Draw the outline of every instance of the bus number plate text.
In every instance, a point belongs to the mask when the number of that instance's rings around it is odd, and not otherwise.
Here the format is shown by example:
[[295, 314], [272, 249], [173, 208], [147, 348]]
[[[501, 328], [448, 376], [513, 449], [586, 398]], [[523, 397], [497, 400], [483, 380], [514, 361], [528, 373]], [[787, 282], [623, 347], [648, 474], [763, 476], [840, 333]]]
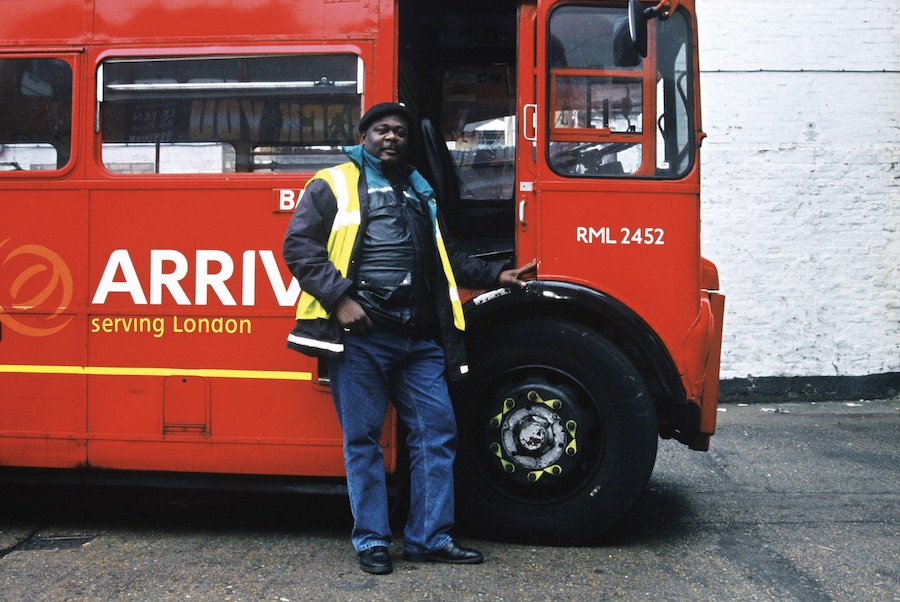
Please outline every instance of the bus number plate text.
[[633, 228], [623, 227], [619, 228], [605, 227], [598, 228], [579, 226], [576, 230], [576, 241], [580, 243], [591, 244], [618, 245], [665, 245], [665, 229], [655, 227]]

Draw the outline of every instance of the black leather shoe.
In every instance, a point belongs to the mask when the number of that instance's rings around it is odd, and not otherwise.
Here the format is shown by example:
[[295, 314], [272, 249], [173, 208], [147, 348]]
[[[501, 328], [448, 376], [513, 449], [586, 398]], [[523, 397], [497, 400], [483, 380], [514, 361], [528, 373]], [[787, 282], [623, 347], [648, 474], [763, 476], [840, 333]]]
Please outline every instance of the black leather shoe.
[[459, 546], [453, 541], [451, 541], [443, 547], [428, 553], [416, 553], [404, 552], [404, 559], [409, 561], [418, 562], [432, 562], [454, 564], [477, 564], [483, 562], [484, 558], [483, 554], [479, 551]]
[[391, 559], [388, 548], [384, 546], [374, 546], [363, 551], [358, 554], [358, 558], [361, 569], [365, 572], [373, 574], [386, 574], [391, 573], [393, 568]]

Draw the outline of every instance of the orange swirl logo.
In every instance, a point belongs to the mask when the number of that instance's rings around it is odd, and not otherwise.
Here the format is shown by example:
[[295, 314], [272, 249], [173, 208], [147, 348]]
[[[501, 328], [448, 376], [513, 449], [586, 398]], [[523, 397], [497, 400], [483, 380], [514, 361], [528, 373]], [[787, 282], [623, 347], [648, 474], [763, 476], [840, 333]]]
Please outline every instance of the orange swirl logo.
[[12, 239], [0, 241], [0, 254], [3, 258], [0, 269], [0, 321], [14, 331], [27, 336], [49, 336], [64, 328], [75, 317], [62, 315], [68, 307], [73, 295], [73, 282], [71, 272], [66, 264], [58, 254], [44, 246], [33, 244], [23, 245], [11, 250], [3, 257], [3, 247]]

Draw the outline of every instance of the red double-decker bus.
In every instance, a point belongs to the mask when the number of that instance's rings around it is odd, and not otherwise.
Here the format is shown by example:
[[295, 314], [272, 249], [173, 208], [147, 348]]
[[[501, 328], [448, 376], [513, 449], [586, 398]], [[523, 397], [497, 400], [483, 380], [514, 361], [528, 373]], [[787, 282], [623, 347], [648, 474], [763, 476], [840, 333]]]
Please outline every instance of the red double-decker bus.
[[[692, 0], [643, 5], [633, 0], [264, 0], [227, 4], [209, 0], [5, 0], [0, 38], [0, 466], [71, 476], [253, 475], [325, 484], [343, 479], [341, 437], [323, 364], [285, 349], [300, 288], [280, 260], [281, 240], [293, 208], [312, 172], [343, 161], [341, 146], [355, 143], [361, 110], [379, 101], [400, 100], [421, 120], [410, 158], [434, 185], [453, 240], [471, 254], [514, 262], [538, 261], [537, 279], [520, 290], [469, 291], [466, 300], [471, 377], [453, 391], [460, 431], [458, 462], [458, 516], [494, 537], [576, 545], [594, 538], [620, 519], [651, 476], [659, 436], [705, 451], [715, 427], [723, 303], [715, 266], [700, 255], [700, 114], [696, 20]], [[390, 410], [383, 439], [386, 472], [402, 471], [396, 421]]]

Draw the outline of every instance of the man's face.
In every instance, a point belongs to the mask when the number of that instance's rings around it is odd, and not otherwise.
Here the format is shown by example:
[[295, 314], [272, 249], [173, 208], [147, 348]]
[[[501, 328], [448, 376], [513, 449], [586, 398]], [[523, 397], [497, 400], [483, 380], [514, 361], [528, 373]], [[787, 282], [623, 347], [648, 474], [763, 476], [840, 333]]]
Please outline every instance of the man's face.
[[390, 167], [398, 165], [405, 159], [407, 151], [408, 135], [408, 125], [405, 119], [399, 116], [388, 115], [375, 121], [360, 137], [360, 141], [367, 152], [382, 161], [383, 165]]

